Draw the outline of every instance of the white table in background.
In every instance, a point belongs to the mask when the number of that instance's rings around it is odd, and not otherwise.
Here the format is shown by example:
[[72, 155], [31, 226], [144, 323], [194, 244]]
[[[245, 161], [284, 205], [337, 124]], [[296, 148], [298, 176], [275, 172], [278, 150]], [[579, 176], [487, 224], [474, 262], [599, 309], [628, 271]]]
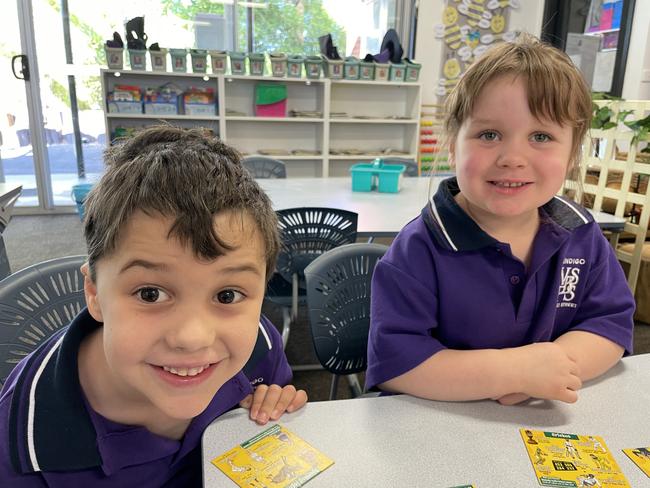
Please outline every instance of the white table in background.
[[[363, 237], [393, 237], [411, 220], [419, 215], [429, 198], [437, 190], [439, 183], [448, 176], [440, 176], [432, 179], [423, 177], [402, 178], [401, 189], [398, 193], [360, 192], [352, 192], [351, 177], [309, 178], [266, 179], [256, 180], [271, 198], [275, 210], [298, 207], [323, 207], [338, 208], [358, 213], [358, 236]], [[624, 228], [624, 219], [600, 212], [595, 212], [595, 217], [603, 229], [619, 232]]]
[[[296, 413], [282, 416], [280, 423], [334, 460], [335, 464], [308, 483], [309, 488], [328, 487], [433, 487], [440, 488], [472, 483], [478, 488], [539, 486], [519, 432], [520, 428], [578, 434], [602, 436], [632, 487], [650, 486], [650, 480], [620, 449], [650, 446], [650, 421], [648, 415], [650, 400], [650, 353], [624, 359], [604, 376], [585, 385], [576, 404], [538, 400], [524, 405], [505, 407], [493, 401], [448, 403], [422, 400], [404, 395], [311, 403]], [[248, 419], [246, 410], [237, 409], [222, 416], [209, 426], [203, 436], [203, 467], [204, 485], [209, 488], [236, 486], [209, 461], [264, 430]]]

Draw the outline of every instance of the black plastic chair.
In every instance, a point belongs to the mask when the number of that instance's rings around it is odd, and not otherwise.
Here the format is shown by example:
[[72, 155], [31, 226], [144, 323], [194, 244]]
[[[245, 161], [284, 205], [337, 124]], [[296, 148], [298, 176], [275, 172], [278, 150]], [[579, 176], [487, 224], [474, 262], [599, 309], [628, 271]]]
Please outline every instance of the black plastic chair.
[[415, 177], [419, 176], [418, 169], [418, 165], [416, 161], [411, 158], [393, 157], [383, 157], [379, 159], [381, 159], [384, 164], [402, 164], [406, 166], [406, 168], [404, 172], [404, 176], [411, 177]]
[[354, 396], [358, 396], [363, 393], [355, 374], [367, 370], [367, 346], [370, 321], [370, 293], [372, 275], [376, 264], [388, 248], [380, 244], [358, 243], [342, 246], [327, 252], [312, 262], [305, 270], [307, 298], [311, 331], [317, 356], [322, 366], [334, 375], [332, 381], [329, 399], [335, 399], [339, 377], [343, 375], [353, 375], [348, 377]]
[[243, 159], [242, 162], [243, 166], [252, 174], [254, 178], [261, 178], [265, 179], [272, 178], [286, 178], [286, 167], [284, 162], [272, 158], [259, 156], [251, 156]]
[[276, 267], [276, 274], [271, 278], [267, 291], [266, 298], [271, 302], [281, 306], [283, 310], [283, 322], [282, 333], [283, 345], [287, 344], [291, 326], [297, 317], [300, 298], [305, 296], [304, 291], [305, 286], [304, 269], [315, 259], [333, 248], [346, 244], [354, 243], [356, 239], [358, 215], [354, 212], [338, 209], [314, 207], [302, 207], [277, 211], [282, 244]]
[[21, 270], [0, 281], [0, 388], [15, 365], [59, 329], [68, 325], [77, 314], [86, 306], [84, 294], [84, 279], [79, 267], [86, 261], [86, 256], [70, 256], [51, 260], [36, 264]]

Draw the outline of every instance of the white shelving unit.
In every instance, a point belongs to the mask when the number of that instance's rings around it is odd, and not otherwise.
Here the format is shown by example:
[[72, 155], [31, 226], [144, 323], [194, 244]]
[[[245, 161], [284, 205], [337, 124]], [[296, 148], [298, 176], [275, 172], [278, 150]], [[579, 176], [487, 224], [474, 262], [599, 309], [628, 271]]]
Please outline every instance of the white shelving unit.
[[[104, 100], [117, 83], [152, 88], [171, 82], [184, 90], [190, 87], [211, 87], [217, 94], [218, 103], [214, 116], [163, 115], [116, 113], [105, 112], [106, 133], [109, 138], [117, 127], [143, 127], [161, 120], [184, 127], [198, 126], [207, 127], [229, 144], [247, 155], [259, 155], [267, 151], [274, 153], [270, 156], [287, 162], [288, 177], [313, 176], [343, 176], [349, 174], [349, 168], [353, 163], [369, 161], [381, 155], [417, 158], [421, 85], [417, 83], [313, 79], [278, 78], [269, 76], [252, 76], [191, 73], [176, 73], [103, 69], [101, 75]], [[259, 83], [282, 83], [287, 85], [287, 111], [316, 112], [317, 117], [255, 117], [254, 112], [255, 86]]]

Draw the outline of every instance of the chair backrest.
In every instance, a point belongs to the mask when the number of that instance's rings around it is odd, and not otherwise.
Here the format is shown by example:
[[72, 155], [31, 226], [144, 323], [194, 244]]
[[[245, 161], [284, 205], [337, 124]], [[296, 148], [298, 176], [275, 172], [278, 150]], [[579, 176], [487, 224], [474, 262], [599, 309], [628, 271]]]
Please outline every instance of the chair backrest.
[[45, 340], [62, 327], [67, 326], [85, 305], [83, 278], [79, 268], [86, 260], [86, 256], [70, 256], [51, 260], [33, 265], [17, 272], [0, 281], [0, 387], [17, 363], [34, 350]]
[[242, 162], [243, 166], [252, 174], [254, 178], [286, 178], [286, 167], [284, 162], [272, 158], [259, 156], [251, 156], [243, 159]]
[[356, 242], [358, 215], [354, 212], [339, 209], [316, 207], [302, 207], [279, 210], [277, 212], [281, 241], [281, 248], [276, 267], [277, 272], [287, 281], [292, 282], [293, 275], [297, 274], [302, 285], [304, 281], [304, 270], [306, 266], [319, 256], [336, 247]]
[[[618, 233], [610, 241], [616, 250], [617, 257], [621, 262], [629, 263], [628, 284], [634, 293], [640, 269], [642, 253], [650, 220], [650, 191], [648, 191], [648, 181], [650, 177], [650, 166], [640, 151], [649, 144], [645, 140], [637, 140], [635, 133], [623, 124], [614, 122], [613, 128], [605, 129], [590, 129], [583, 144], [584, 152], [581, 168], [581, 185], [576, 186], [573, 182], [567, 182], [561, 192], [578, 190], [578, 200], [597, 211], [608, 211], [619, 217], [628, 217], [629, 211], [634, 205], [633, 218], [625, 223], [624, 232], [634, 235], [634, 245], [631, 252], [618, 248]], [[618, 121], [619, 113], [631, 112], [624, 120], [641, 120], [650, 113], [650, 101], [597, 101], [596, 105], [611, 108], [610, 120]], [[589, 194], [594, 197], [583, 198]]]
[[419, 176], [419, 171], [417, 162], [413, 158], [391, 157], [381, 157], [382, 162], [385, 164], [402, 164], [406, 166], [406, 168], [404, 172], [404, 176], [411, 177], [415, 177]]
[[367, 345], [370, 320], [370, 290], [372, 275], [376, 264], [386, 251], [388, 246], [371, 243], [356, 243], [339, 247], [324, 254], [312, 262], [305, 270], [310, 325], [316, 354], [321, 364], [333, 374], [354, 374], [365, 370], [367, 365]]

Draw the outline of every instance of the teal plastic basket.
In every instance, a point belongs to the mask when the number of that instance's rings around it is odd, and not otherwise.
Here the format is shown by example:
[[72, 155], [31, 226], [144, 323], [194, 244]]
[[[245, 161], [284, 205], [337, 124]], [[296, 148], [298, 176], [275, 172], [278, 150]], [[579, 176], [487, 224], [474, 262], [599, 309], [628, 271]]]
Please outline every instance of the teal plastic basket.
[[400, 180], [406, 168], [404, 164], [384, 164], [378, 160], [372, 163], [358, 163], [351, 166], [350, 170], [352, 177], [352, 191], [359, 192], [367, 192], [372, 190], [376, 187], [379, 192], [396, 193], [400, 190]]
[[82, 184], [73, 185], [72, 190], [72, 196], [77, 206], [78, 213], [81, 220], [83, 220], [84, 214], [84, 203], [87, 196], [93, 185], [94, 184], [88, 183], [80, 183]]

